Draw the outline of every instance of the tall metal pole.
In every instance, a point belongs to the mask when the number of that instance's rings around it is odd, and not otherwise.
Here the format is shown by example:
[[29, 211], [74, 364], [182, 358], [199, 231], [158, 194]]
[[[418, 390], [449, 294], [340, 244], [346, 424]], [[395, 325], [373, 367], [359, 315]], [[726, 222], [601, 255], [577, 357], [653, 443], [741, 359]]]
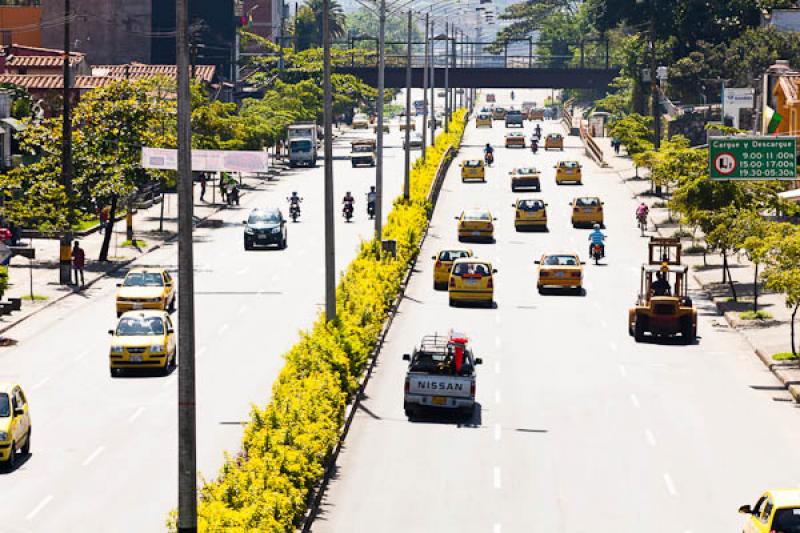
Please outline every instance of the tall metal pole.
[[326, 321], [330, 322], [336, 319], [337, 314], [336, 305], [336, 275], [335, 252], [334, 209], [333, 158], [332, 149], [332, 117], [333, 113], [331, 79], [331, 47], [330, 24], [330, 0], [323, 0], [323, 98], [324, 160], [325, 242], [325, 303]]
[[75, 219], [73, 208], [73, 191], [72, 138], [71, 88], [71, 71], [70, 56], [71, 40], [70, 27], [71, 7], [70, 0], [64, 0], [63, 88], [62, 145], [62, 163], [61, 180], [67, 199], [67, 219], [68, 227], [65, 233], [60, 239], [59, 284], [66, 285], [71, 283], [71, 246], [72, 236], [71, 227]]
[[191, 162], [191, 123], [188, 24], [188, 0], [176, 0], [177, 112], [178, 190], [178, 308], [178, 420], [178, 533], [195, 533], [197, 529], [197, 496], [195, 379], [194, 280], [192, 229], [193, 219], [193, 188]]
[[411, 101], [412, 77], [412, 11], [409, 9], [407, 17], [407, 56], [406, 79], [406, 113], [405, 136], [405, 145], [404, 178], [403, 196], [406, 201], [410, 199], [410, 149]]
[[431, 24], [430, 28], [431, 32], [430, 37], [431, 54], [430, 61], [430, 92], [431, 110], [430, 115], [431, 137], [431, 144], [433, 145], [435, 141], [436, 127], [435, 98], [435, 89], [436, 85], [435, 74], [435, 21], [431, 19]]
[[649, 5], [650, 9], [650, 44], [651, 48], [650, 65], [652, 108], [652, 114], [654, 122], [654, 149], [656, 152], [660, 150], [660, 139], [661, 135], [660, 128], [660, 112], [659, 95], [657, 77], [657, 73], [655, 27], [655, 13], [652, 0]]
[[445, 60], [444, 83], [444, 90], [445, 98], [444, 102], [445, 106], [444, 119], [444, 129], [447, 134], [449, 131], [450, 104], [449, 83], [450, 46], [449, 35], [449, 25], [446, 21], [445, 26]]
[[379, 58], [377, 108], [377, 136], [376, 191], [375, 214], [375, 239], [382, 240], [382, 223], [383, 169], [383, 135], [384, 113], [384, 94], [385, 86], [384, 82], [385, 60], [385, 34], [386, 12], [386, 0], [380, 0], [379, 9]]
[[429, 13], [425, 13], [425, 31], [423, 71], [423, 100], [424, 104], [422, 132], [423, 132], [422, 155], [423, 163], [426, 158], [426, 150], [428, 142], [428, 137], [427, 133], [428, 125], [428, 85], [429, 81], [428, 74], [429, 46]]

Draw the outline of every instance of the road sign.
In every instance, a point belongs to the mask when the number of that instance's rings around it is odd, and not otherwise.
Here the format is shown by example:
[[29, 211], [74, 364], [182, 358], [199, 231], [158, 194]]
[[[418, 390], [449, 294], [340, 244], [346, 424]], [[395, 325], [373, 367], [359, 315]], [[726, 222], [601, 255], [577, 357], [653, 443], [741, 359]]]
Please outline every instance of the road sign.
[[797, 180], [797, 154], [796, 137], [752, 137], [736, 136], [734, 137], [709, 137], [709, 171], [712, 179], [723, 180]]

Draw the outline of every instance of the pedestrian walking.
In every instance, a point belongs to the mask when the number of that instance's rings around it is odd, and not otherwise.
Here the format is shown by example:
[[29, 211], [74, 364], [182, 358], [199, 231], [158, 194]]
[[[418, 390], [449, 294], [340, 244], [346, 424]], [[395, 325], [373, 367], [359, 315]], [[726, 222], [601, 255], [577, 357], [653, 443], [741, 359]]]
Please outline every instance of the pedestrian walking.
[[226, 202], [227, 184], [227, 180], [225, 172], [219, 172], [219, 187], [221, 199], [222, 202]]
[[204, 202], [204, 197], [206, 190], [206, 174], [207, 173], [203, 172], [200, 175], [200, 200]]
[[[85, 262], [85, 252], [80, 246], [77, 240], [74, 243], [71, 256], [72, 258], [72, 264], [75, 275], [75, 285], [78, 285], [82, 289], [85, 284], [84, 274]], [[80, 276], [80, 284], [77, 282]]]

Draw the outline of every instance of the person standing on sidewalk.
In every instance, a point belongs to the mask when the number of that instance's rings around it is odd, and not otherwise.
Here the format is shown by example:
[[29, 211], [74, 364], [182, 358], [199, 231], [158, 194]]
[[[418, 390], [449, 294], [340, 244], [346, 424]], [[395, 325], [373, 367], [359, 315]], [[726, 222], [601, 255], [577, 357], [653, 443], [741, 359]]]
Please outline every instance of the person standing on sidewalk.
[[200, 173], [200, 200], [204, 202], [204, 197], [206, 190], [206, 174], [207, 173], [204, 172]]
[[[74, 241], [72, 252], [72, 258], [73, 270], [75, 273], [75, 285], [82, 289], [85, 284], [84, 274], [85, 262], [85, 252], [80, 246], [78, 241]], [[78, 281], [80, 275], [80, 285]]]

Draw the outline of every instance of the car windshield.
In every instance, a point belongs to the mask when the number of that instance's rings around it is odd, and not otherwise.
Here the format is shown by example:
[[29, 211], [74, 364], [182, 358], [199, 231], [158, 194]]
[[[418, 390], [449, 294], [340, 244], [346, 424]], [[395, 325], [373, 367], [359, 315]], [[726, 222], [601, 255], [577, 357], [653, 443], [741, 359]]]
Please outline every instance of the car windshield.
[[119, 336], [137, 336], [160, 335], [164, 335], [164, 327], [163, 320], [159, 317], [123, 317], [118, 324], [116, 334]]
[[[421, 372], [435, 374], [455, 374], [455, 368], [454, 351], [452, 347], [448, 347], [447, 349], [440, 352], [416, 352], [411, 362], [410, 371], [415, 372]], [[461, 375], [470, 375], [473, 371], [471, 352], [467, 351], [464, 355], [461, 371]]]
[[478, 160], [468, 160], [464, 161], [464, 166], [467, 167], [478, 167], [482, 166], [482, 161]]
[[453, 274], [461, 276], [469, 274], [472, 275], [484, 276], [489, 275], [490, 270], [488, 265], [484, 263], [463, 262], [455, 265], [453, 269]]
[[485, 120], [490, 118], [488, 114], [481, 114], [477, 117], [480, 119]]
[[141, 287], [148, 286], [152, 287], [159, 286], [163, 286], [163, 279], [160, 273], [154, 272], [134, 272], [127, 275], [122, 286], [129, 287]]
[[453, 261], [457, 259], [465, 257], [469, 257], [469, 253], [464, 250], [445, 250], [440, 253], [439, 258], [440, 261]]
[[269, 224], [280, 223], [280, 217], [278, 212], [272, 211], [274, 212], [269, 212], [251, 213], [248, 218], [248, 224]]
[[5, 393], [0, 393], [0, 418], [6, 418], [10, 417], [10, 405], [9, 396]]
[[468, 212], [464, 214], [464, 220], [471, 221], [491, 221], [491, 215], [487, 212]]
[[290, 146], [290, 150], [294, 152], [310, 152], [312, 147], [312, 140], [304, 139], [302, 140], [297, 140], [291, 141]]
[[800, 508], [784, 508], [777, 510], [770, 530], [776, 533], [800, 533]]
[[373, 151], [373, 149], [371, 145], [365, 144], [357, 144], [352, 147], [352, 151], [358, 153], [368, 153]]
[[496, 107], [494, 111], [497, 113], [501, 113], [505, 111], [504, 108], [500, 107]]
[[544, 265], [553, 266], [577, 266], [578, 264], [575, 256], [567, 255], [552, 255], [546, 257], [543, 263]]
[[521, 116], [521, 112], [517, 110], [509, 110], [507, 114], [509, 116], [507, 117]]
[[561, 135], [559, 134], [549, 134], [548, 137], [549, 138], [553, 140], [559, 140], [561, 139]]
[[586, 207], [595, 207], [599, 205], [599, 200], [596, 198], [579, 198], [575, 201], [577, 206]]
[[353, 119], [355, 121], [360, 121], [367, 120], [367, 115], [365, 114], [356, 114]]
[[518, 205], [518, 209], [525, 211], [534, 211], [539, 210], [544, 208], [544, 202], [541, 200], [521, 200]]

